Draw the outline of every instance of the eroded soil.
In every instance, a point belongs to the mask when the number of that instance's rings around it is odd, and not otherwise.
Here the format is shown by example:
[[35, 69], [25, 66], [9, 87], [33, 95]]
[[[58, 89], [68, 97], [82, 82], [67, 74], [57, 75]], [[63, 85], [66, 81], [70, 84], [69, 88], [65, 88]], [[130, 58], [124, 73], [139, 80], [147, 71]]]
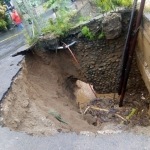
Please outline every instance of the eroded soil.
[[[85, 77], [82, 75], [82, 71], [79, 65], [74, 62], [70, 55], [68, 51], [61, 51], [57, 53], [53, 52], [46, 52], [43, 50], [34, 50], [27, 54], [23, 63], [22, 64], [23, 69], [19, 74], [14, 80], [13, 84], [6, 97], [3, 101], [2, 107], [2, 111], [3, 125], [8, 127], [13, 130], [20, 131], [24, 131], [29, 134], [40, 135], [52, 135], [61, 132], [74, 132], [79, 133], [82, 131], [88, 131], [95, 132], [102, 129], [108, 127], [109, 129], [111, 123], [113, 123], [113, 126], [120, 124], [125, 126], [121, 129], [132, 129], [130, 128], [137, 125], [144, 126], [149, 126], [148, 104], [143, 100], [148, 99], [144, 95], [141, 99], [141, 95], [131, 94], [126, 98], [128, 102], [127, 104], [125, 100], [125, 106], [122, 108], [117, 108], [118, 100], [113, 101], [112, 98], [113, 96], [106, 95], [105, 97], [101, 95], [97, 95], [98, 98], [95, 99], [95, 96], [89, 87], [82, 85], [82, 87], [77, 79], [84, 81], [86, 81]], [[129, 114], [133, 108], [139, 109], [139, 113], [133, 117], [129, 124], [124, 124], [124, 120], [120, 118], [114, 116], [114, 112], [119, 114], [125, 119]], [[112, 105], [115, 106], [111, 113], [107, 113], [104, 111], [94, 110], [94, 111], [88, 106], [93, 106], [108, 110], [110, 110]], [[61, 119], [67, 123], [61, 122], [58, 118], [58, 113]], [[133, 104], [132, 102], [134, 98], [135, 102]], [[84, 92], [80, 90], [83, 88]], [[54, 112], [53, 114], [50, 112]]]

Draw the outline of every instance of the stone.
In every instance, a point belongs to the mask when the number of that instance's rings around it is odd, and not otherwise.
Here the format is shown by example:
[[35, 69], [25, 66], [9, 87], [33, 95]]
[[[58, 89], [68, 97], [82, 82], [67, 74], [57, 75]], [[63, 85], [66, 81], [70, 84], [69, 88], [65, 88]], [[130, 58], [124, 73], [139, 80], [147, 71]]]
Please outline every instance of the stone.
[[113, 39], [118, 38], [121, 34], [122, 30], [121, 15], [120, 13], [113, 13], [105, 17], [102, 23], [103, 25], [103, 31], [106, 38], [107, 39]]

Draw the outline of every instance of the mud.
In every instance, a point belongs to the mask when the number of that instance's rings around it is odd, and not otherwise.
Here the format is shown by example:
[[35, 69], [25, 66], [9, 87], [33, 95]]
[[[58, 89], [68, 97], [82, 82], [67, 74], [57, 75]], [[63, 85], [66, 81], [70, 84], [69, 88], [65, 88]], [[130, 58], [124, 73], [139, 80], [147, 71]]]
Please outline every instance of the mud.
[[[73, 131], [78, 133], [82, 130], [89, 130], [96, 131], [95, 127], [90, 125], [82, 119], [82, 115], [78, 111], [74, 93], [73, 93], [75, 86], [76, 77], [79, 77], [84, 80], [84, 77], [81, 72], [79, 66], [75, 64], [70, 55], [67, 51], [62, 51], [57, 53], [53, 52], [52, 53], [48, 53], [44, 51], [36, 51], [35, 51], [26, 55], [25, 60], [22, 64], [23, 68], [19, 75], [14, 81], [12, 87], [9, 92], [5, 99], [3, 100], [2, 109], [3, 124], [13, 130], [20, 131], [24, 131], [30, 134], [43, 135], [51, 135], [60, 132], [66, 132]], [[60, 122], [52, 115], [48, 113], [51, 110], [55, 110], [61, 115], [62, 119], [66, 121], [68, 125]]]
[[[88, 110], [84, 116], [82, 111], [89, 105], [97, 105], [94, 94], [91, 90], [88, 84], [83, 83], [78, 80], [87, 82], [83, 74], [79, 64], [76, 64], [68, 51], [63, 50], [56, 53], [54, 52], [47, 52], [44, 50], [38, 50], [34, 49], [27, 54], [23, 63], [22, 64], [22, 70], [19, 74], [15, 79], [12, 86], [3, 102], [2, 107], [2, 111], [3, 125], [8, 127], [12, 130], [19, 131], [24, 131], [29, 134], [33, 135], [46, 136], [55, 134], [61, 132], [74, 132], [79, 133], [82, 131], [86, 131], [95, 132], [102, 129], [109, 129], [113, 122], [112, 128], [119, 124], [124, 125], [121, 119], [115, 118], [111, 115], [101, 114], [102, 118], [98, 120], [98, 116]], [[131, 101], [123, 108], [117, 108], [120, 112], [124, 112], [123, 116], [127, 116], [130, 112], [132, 108], [137, 108], [144, 102], [140, 100], [138, 95], [135, 96], [129, 95], [127, 99]], [[132, 124], [126, 125], [121, 129], [128, 130], [132, 127], [137, 125], [148, 126], [149, 124], [149, 117], [147, 114], [148, 109], [145, 101], [140, 110], [145, 110], [144, 114], [147, 117], [145, 121], [147, 123], [142, 124], [135, 122], [136, 117], [133, 118], [134, 122]], [[106, 94], [108, 95], [97, 95], [101, 103], [102, 108], [109, 109], [113, 95]], [[134, 98], [138, 98], [139, 100], [138, 102], [131, 105], [130, 104]], [[116, 101], [112, 103], [117, 107], [118, 102], [116, 98]], [[67, 123], [62, 122], [58, 119], [58, 115], [61, 119]], [[126, 113], [125, 109], [127, 109], [128, 113]], [[49, 112], [57, 112], [54, 114]], [[141, 114], [139, 118], [142, 118]], [[145, 120], [141, 120], [142, 123]]]

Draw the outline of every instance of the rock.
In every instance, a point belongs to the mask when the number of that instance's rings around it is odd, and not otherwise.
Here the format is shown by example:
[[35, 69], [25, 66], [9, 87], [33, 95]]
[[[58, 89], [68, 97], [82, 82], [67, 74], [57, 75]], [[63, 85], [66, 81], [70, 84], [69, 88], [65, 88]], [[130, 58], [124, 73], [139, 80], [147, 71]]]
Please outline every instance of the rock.
[[114, 39], [120, 36], [122, 31], [121, 15], [120, 13], [113, 13], [105, 17], [102, 23], [103, 25], [103, 31], [106, 38], [107, 39]]

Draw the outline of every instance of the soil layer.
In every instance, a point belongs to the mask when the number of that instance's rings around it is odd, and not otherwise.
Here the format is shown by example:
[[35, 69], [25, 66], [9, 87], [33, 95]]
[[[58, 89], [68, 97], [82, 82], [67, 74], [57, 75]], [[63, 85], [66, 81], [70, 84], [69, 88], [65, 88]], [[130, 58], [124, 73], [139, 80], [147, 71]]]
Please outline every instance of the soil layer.
[[[79, 64], [76, 64], [68, 51], [58, 51], [58, 53], [52, 52], [47, 52], [44, 50], [38, 50], [34, 49], [31, 53], [31, 50], [25, 57], [25, 59], [22, 64], [22, 70], [19, 74], [14, 80], [13, 84], [6, 97], [3, 101], [2, 107], [2, 111], [3, 125], [8, 127], [13, 130], [20, 131], [24, 131], [29, 134], [34, 135], [46, 136], [55, 134], [61, 132], [74, 132], [79, 133], [82, 131], [88, 131], [95, 132], [102, 129], [109, 129], [112, 122], [114, 127], [119, 124], [125, 126], [121, 129], [129, 129], [134, 126], [138, 125], [149, 126], [148, 105], [145, 101], [149, 99], [143, 95], [137, 95], [136, 93], [128, 94], [125, 101], [125, 106], [122, 108], [117, 108], [118, 101], [112, 101], [113, 96], [107, 95], [97, 95], [97, 99], [90, 88], [82, 84], [82, 88], [78, 80], [86, 81], [86, 79], [83, 75]], [[132, 123], [124, 125], [122, 119], [114, 116], [114, 112], [117, 113], [125, 118], [131, 111], [133, 107], [140, 111], [141, 114], [134, 116]], [[86, 109], [90, 106], [98, 107], [100, 108], [110, 110], [108, 111], [112, 113], [106, 113], [102, 111]], [[116, 107], [111, 111], [110, 109], [112, 105]], [[85, 92], [80, 91], [83, 87]], [[134, 100], [134, 103], [131, 102]]]

